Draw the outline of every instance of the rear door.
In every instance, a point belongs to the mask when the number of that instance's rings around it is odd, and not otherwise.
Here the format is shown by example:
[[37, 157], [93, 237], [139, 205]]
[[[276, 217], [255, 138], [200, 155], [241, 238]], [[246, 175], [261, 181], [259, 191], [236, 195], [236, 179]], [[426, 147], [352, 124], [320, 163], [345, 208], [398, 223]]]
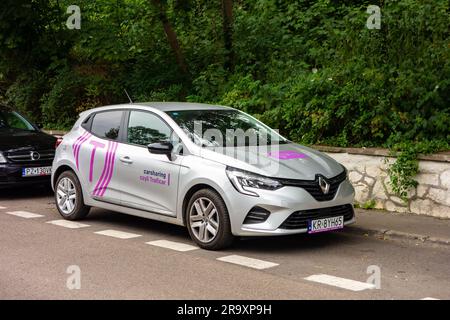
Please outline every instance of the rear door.
[[89, 132], [84, 132], [75, 142], [73, 147], [76, 166], [87, 185], [87, 189], [92, 198], [102, 201], [120, 204], [121, 195], [121, 183], [118, 177], [117, 170], [118, 172], [117, 163], [118, 159], [117, 155], [123, 147], [120, 143], [124, 113], [124, 110], [110, 110], [96, 113], [90, 117], [87, 123], [82, 126]]
[[163, 141], [171, 141], [176, 144], [177, 139], [174, 139], [173, 132], [171, 128], [164, 120], [154, 113], [142, 110], [130, 110], [126, 119], [126, 130], [124, 140], [124, 147], [118, 152], [119, 158], [119, 175], [122, 185], [122, 205], [138, 209], [171, 216], [176, 216], [176, 212], [178, 185], [180, 166], [183, 156], [175, 153], [170, 161], [166, 155], [153, 154], [148, 151], [147, 145], [154, 142]]

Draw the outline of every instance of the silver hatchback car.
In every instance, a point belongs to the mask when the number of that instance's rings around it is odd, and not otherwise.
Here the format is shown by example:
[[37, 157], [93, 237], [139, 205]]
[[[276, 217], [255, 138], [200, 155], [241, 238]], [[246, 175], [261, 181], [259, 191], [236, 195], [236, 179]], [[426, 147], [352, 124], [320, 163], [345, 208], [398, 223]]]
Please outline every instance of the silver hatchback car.
[[355, 221], [353, 208], [354, 190], [347, 177], [346, 168], [325, 154], [291, 142], [248, 114], [229, 107], [189, 103], [156, 103], [136, 103], [101, 107], [82, 112], [71, 131], [59, 141], [52, 169], [52, 182], [58, 211], [65, 219], [76, 220], [86, 217], [91, 207], [99, 207], [128, 214], [186, 226], [193, 241], [203, 249], [217, 250], [229, 246], [236, 236], [283, 235], [301, 233], [313, 233], [339, 229]]

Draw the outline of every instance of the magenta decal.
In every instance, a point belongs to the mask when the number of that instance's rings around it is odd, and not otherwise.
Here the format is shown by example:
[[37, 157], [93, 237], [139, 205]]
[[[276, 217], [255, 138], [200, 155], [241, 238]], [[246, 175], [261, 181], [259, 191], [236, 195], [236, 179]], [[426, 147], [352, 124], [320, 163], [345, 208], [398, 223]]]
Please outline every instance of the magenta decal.
[[108, 145], [106, 154], [105, 159], [105, 163], [103, 168], [102, 173], [93, 191], [93, 195], [99, 196], [103, 196], [106, 191], [108, 184], [109, 184], [113, 174], [115, 155], [117, 149], [118, 143], [110, 141], [108, 141]]
[[144, 174], [139, 177], [140, 181], [154, 184], [170, 186], [170, 173], [166, 173], [161, 171], [151, 170], [144, 170], [143, 172]]
[[281, 160], [287, 160], [292, 159], [303, 158], [307, 157], [305, 154], [297, 152], [298, 151], [288, 150], [282, 150], [284, 151], [274, 152], [269, 152], [268, 155], [270, 157]]
[[115, 156], [118, 147], [118, 143], [114, 142], [113, 143], [113, 147], [111, 152], [109, 169], [108, 171], [108, 175], [104, 185], [101, 188], [100, 196], [103, 196], [112, 178], [114, 170]]
[[92, 182], [93, 176], [93, 168], [95, 157], [95, 153], [97, 148], [103, 148], [106, 146], [103, 143], [95, 141], [90, 141], [90, 144], [94, 146], [91, 153], [90, 165], [89, 176], [89, 182]]
[[79, 167], [79, 155], [80, 149], [83, 143], [88, 140], [91, 135], [90, 133], [86, 131], [79, 137], [77, 139], [73, 145], [73, 151], [75, 159], [77, 170]]

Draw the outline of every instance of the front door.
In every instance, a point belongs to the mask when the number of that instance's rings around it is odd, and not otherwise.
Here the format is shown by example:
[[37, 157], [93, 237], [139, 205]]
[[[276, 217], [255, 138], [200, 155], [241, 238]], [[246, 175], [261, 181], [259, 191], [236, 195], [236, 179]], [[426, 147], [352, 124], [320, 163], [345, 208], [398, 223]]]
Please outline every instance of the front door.
[[119, 141], [120, 128], [124, 112], [120, 110], [97, 112], [93, 117], [90, 132], [85, 131], [75, 142], [73, 146], [73, 154], [75, 158], [75, 162], [80, 175], [87, 186], [91, 197], [97, 200], [115, 203], [119, 204], [121, 196], [121, 182], [118, 178], [117, 165], [118, 159], [117, 155], [121, 150], [123, 146]]
[[133, 110], [129, 112], [126, 133], [126, 143], [118, 155], [120, 169], [119, 170], [122, 193], [122, 205], [138, 209], [171, 216], [176, 216], [176, 212], [179, 172], [182, 156], [175, 154], [170, 161], [166, 155], [151, 154], [147, 149], [147, 145], [154, 142], [163, 141], [172, 141], [173, 130], [157, 115], [151, 112], [145, 111]]

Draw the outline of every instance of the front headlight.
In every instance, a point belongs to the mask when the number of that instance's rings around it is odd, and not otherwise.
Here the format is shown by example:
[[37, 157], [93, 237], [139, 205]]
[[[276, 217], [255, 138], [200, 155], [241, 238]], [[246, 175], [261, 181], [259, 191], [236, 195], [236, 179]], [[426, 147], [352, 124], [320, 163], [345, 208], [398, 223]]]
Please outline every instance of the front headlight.
[[275, 190], [284, 186], [281, 183], [277, 181], [264, 176], [231, 167], [227, 166], [226, 173], [231, 182], [238, 192], [248, 195], [255, 196], [260, 196], [255, 192], [251, 189]]
[[7, 163], [6, 159], [0, 151], [0, 164], [5, 163]]

